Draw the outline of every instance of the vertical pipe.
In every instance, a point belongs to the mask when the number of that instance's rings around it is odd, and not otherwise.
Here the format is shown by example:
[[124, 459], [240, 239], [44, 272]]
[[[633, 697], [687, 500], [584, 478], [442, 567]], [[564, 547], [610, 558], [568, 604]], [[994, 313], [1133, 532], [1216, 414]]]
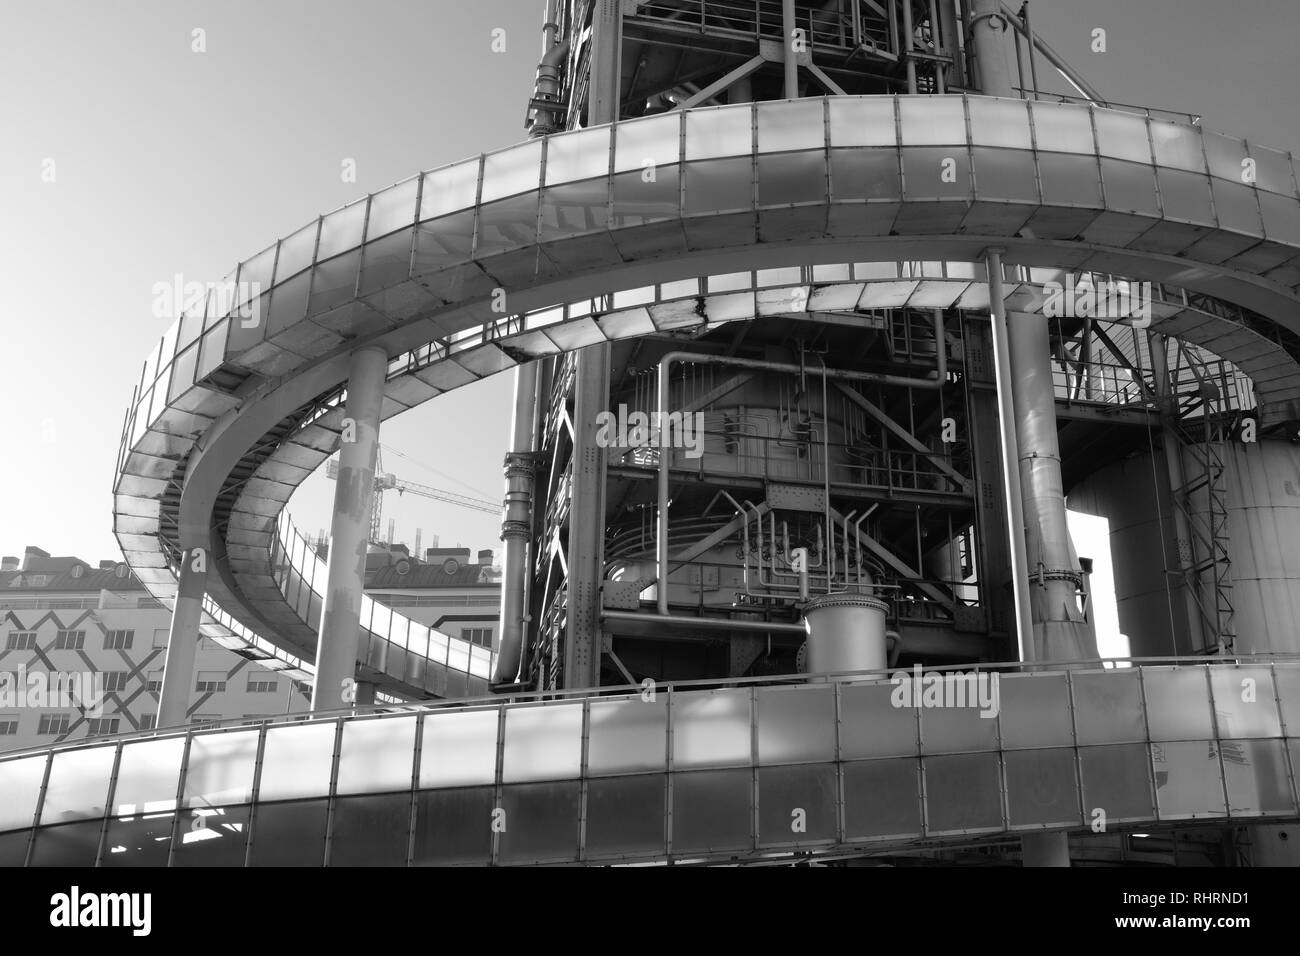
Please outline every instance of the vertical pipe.
[[372, 345], [352, 353], [348, 380], [344, 440], [341, 445], [332, 519], [327, 584], [319, 631], [311, 706], [312, 711], [336, 709], [353, 703], [360, 625], [361, 601], [365, 577], [369, 519], [373, 496], [381, 410], [388, 360], [386, 349]]
[[187, 720], [187, 713], [194, 676], [194, 669], [206, 578], [206, 549], [192, 548], [182, 553], [179, 585], [169, 629], [165, 667], [156, 726], [160, 728], [184, 725]]
[[958, 34], [957, 10], [953, 0], [940, 0], [939, 12], [945, 51], [952, 59], [953, 71], [950, 78], [949, 87], [956, 86], [963, 88], [968, 86], [967, 71], [961, 41]]
[[1028, 52], [1034, 101], [1038, 100], [1039, 87], [1036, 68], [1036, 57], [1033, 31], [1030, 22], [1028, 7], [1028, 2], [1023, 2], [1021, 10], [1021, 17], [1028, 42]]
[[1008, 323], [1010, 363], [1013, 375], [1013, 397], [1019, 447], [1024, 522], [1029, 535], [1029, 567], [1039, 580], [1033, 589], [1037, 655], [1053, 661], [1095, 657], [1095, 648], [1088, 649], [1077, 600], [1078, 570], [1071, 546], [1064, 497], [1052, 375], [1049, 327], [1041, 315], [1018, 314]]
[[[933, 48], [932, 52], [937, 56], [941, 55], [941, 42], [940, 27], [936, 0], [929, 0], [931, 38]], [[936, 85], [935, 94], [943, 94], [945, 90], [945, 80], [943, 74], [943, 64], [937, 59], [934, 63]]]
[[971, 31], [975, 53], [978, 59], [978, 76], [980, 91], [986, 95], [1010, 97], [1014, 95], [1002, 37], [1008, 26], [999, 0], [971, 0], [972, 17]]
[[[657, 485], [657, 524], [656, 537], [657, 559], [657, 586], [656, 593], [658, 614], [668, 615], [669, 563], [669, 549], [668, 540], [669, 526], [668, 515], [670, 450], [663, 442], [658, 450]], [[668, 405], [669, 371], [672, 363], [668, 356], [661, 361], [658, 369], [656, 402], [659, 422], [667, 421]], [[761, 517], [759, 523], [760, 542], [759, 546], [761, 563]]]
[[1011, 402], [1011, 372], [1002, 275], [1001, 250], [992, 248], [985, 253], [990, 297], [1003, 469], [1005, 480], [1006, 513], [1011, 546], [1011, 572], [1016, 611], [1016, 632], [1021, 661], [1034, 660], [1033, 618], [1028, 587], [1028, 562], [1025, 536], [1016, 519], [1021, 512], [1022, 490], [1020, 485], [1019, 452]]
[[1015, 33], [1014, 36], [1017, 70], [1017, 76], [1019, 91], [1019, 97], [1026, 100], [1027, 96], [1025, 90], [1025, 79], [1024, 56], [1022, 39], [1019, 33]]
[[505, 492], [501, 539], [504, 543], [502, 574], [502, 597], [499, 625], [499, 652], [493, 683], [513, 683], [520, 668], [523, 644], [526, 638], [524, 623], [528, 543], [530, 538], [534, 475], [530, 454], [533, 450], [534, 432], [533, 424], [537, 403], [538, 362], [530, 362], [516, 367], [510, 453], [505, 458]]
[[796, 26], [795, 7], [795, 0], [782, 0], [782, 12], [784, 39], [784, 92], [787, 99], [798, 98], [798, 67], [793, 47]]
[[912, 56], [914, 36], [914, 29], [911, 0], [901, 0], [902, 14], [903, 49], [902, 54], [905, 58], [906, 73], [909, 95], [918, 93], [916, 66]]

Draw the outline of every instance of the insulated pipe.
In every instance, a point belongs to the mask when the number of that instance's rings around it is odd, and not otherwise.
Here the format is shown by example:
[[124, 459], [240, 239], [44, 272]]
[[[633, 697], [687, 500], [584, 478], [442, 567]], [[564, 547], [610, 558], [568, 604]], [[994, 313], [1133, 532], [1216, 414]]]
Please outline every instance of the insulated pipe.
[[531, 453], [533, 446], [535, 412], [537, 407], [537, 361], [516, 367], [511, 449], [505, 460], [505, 495], [501, 538], [504, 543], [502, 575], [502, 597], [499, 626], [500, 642], [493, 683], [512, 683], [519, 671], [526, 628], [524, 624], [528, 547], [531, 536], [534, 477]]
[[982, 93], [990, 96], [1013, 97], [1014, 93], [1009, 66], [1006, 60], [1003, 39], [1008, 21], [1015, 19], [1004, 12], [1001, 0], [972, 0], [971, 34], [976, 57], [979, 86]]
[[655, 614], [651, 615], [628, 611], [614, 611], [606, 610], [601, 613], [602, 619], [612, 621], [659, 624], [665, 626], [696, 627], [704, 629], [796, 634], [800, 636], [806, 636], [804, 624], [786, 623], [773, 623], [757, 621]]
[[[660, 615], [668, 614], [668, 591], [669, 547], [668, 542], [669, 456], [664, 441], [668, 411], [669, 375], [672, 363], [682, 361], [799, 374], [803, 372], [802, 366], [681, 351], [668, 353], [661, 358], [657, 377], [657, 408], [660, 444], [657, 477], [657, 607]], [[936, 350], [936, 375], [932, 380], [885, 374], [825, 369], [824, 373], [829, 379], [878, 382], [884, 384], [937, 390], [945, 383], [947, 372], [942, 310], [934, 310]]]
[[367, 346], [351, 354], [344, 423], [352, 423], [343, 435], [333, 508], [327, 582], [319, 631], [311, 706], [312, 712], [354, 705], [361, 604], [365, 575], [381, 412], [389, 354], [383, 347]]
[[786, 99], [799, 98], [798, 83], [798, 65], [793, 47], [796, 27], [795, 6], [794, 0], [782, 0], [782, 8], [783, 28], [785, 37], [784, 48], [784, 90]]
[[[1162, 424], [1161, 435], [1171, 498], [1185, 486], [1181, 449], [1173, 430], [1176, 419], [1176, 401], [1169, 378], [1166, 335], [1149, 331], [1148, 338], [1152, 369]], [[1183, 591], [1189, 636], [1193, 643], [1193, 652], [1206, 646], [1202, 617], [1193, 589], [1194, 575], [1191, 552], [1191, 532], [1186, 513], [1171, 500], [1171, 510], [1175, 527], [1177, 559], [1183, 579]]]
[[1081, 578], [1069, 535], [1062, 479], [1048, 323], [1043, 316], [1017, 313], [1009, 325], [1009, 356], [1013, 377], [1012, 391], [1019, 448], [1024, 523], [1028, 534], [1028, 555], [1032, 577], [1038, 580], [1031, 590], [1034, 613], [1036, 657], [1049, 660], [1092, 659], [1097, 655], [1090, 643], [1077, 596]]

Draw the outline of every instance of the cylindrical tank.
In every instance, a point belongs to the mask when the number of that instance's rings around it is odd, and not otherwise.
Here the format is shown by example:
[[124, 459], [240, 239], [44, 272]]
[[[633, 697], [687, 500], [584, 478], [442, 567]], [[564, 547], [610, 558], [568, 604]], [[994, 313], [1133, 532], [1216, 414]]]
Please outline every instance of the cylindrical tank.
[[805, 626], [808, 632], [807, 649], [807, 672], [812, 673], [833, 673], [876, 670], [884, 672], [888, 662], [886, 631], [887, 604], [877, 599], [861, 595], [839, 593], [816, 598], [805, 607], [804, 614]]
[[[1300, 446], [1289, 442], [1264, 441], [1256, 443], [1234, 442], [1216, 446], [1223, 465], [1224, 494], [1236, 652], [1242, 653], [1300, 653], [1300, 508]], [[1162, 455], [1158, 451], [1154, 462], [1148, 453], [1108, 466], [1080, 482], [1069, 494], [1070, 509], [1109, 517], [1120, 630], [1128, 635], [1133, 656], [1156, 656], [1197, 653], [1189, 643], [1185, 606], [1179, 593], [1180, 577], [1174, 573], [1166, 586], [1165, 570], [1179, 568], [1176, 535], [1171, 517], [1172, 504]], [[1204, 472], [1192, 454], [1184, 454], [1184, 470], [1189, 483]], [[1208, 503], [1202, 490], [1191, 500], [1194, 522], [1204, 517]]]

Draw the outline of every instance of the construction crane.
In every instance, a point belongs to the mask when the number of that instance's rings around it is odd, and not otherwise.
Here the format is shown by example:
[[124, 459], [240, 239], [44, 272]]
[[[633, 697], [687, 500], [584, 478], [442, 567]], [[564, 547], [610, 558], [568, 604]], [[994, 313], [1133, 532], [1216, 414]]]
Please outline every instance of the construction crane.
[[[399, 495], [407, 492], [431, 499], [490, 514], [500, 514], [501, 505], [486, 499], [478, 498], [404, 480], [382, 470], [382, 450], [378, 453], [369, 538], [374, 543], [381, 543], [383, 491], [396, 490]], [[329, 479], [337, 480], [338, 463], [335, 458], [327, 462], [326, 474]]]

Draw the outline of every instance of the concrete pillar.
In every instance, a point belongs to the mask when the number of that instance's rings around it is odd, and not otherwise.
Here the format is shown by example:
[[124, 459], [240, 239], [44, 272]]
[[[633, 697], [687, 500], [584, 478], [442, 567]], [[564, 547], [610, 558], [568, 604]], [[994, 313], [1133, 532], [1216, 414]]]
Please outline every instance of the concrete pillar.
[[182, 553], [179, 586], [169, 630], [166, 659], [157, 720], [157, 727], [172, 727], [186, 724], [191, 691], [194, 685], [194, 668], [206, 581], [207, 549], [194, 548]]
[[352, 354], [348, 385], [343, 434], [332, 517], [327, 582], [319, 631], [311, 711], [331, 710], [349, 706], [356, 701], [355, 673], [359, 643], [361, 598], [363, 590], [378, 444], [378, 432], [388, 358], [383, 347], [365, 347]]

